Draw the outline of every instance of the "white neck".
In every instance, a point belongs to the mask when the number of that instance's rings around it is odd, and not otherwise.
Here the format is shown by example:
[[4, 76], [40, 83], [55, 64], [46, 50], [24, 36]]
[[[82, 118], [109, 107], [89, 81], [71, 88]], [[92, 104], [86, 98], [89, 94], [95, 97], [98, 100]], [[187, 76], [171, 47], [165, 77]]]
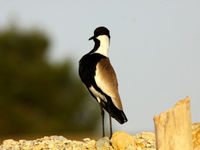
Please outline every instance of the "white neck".
[[101, 35], [96, 38], [100, 41], [100, 45], [99, 48], [93, 53], [99, 53], [107, 57], [108, 57], [108, 52], [110, 41], [109, 37], [106, 35]]

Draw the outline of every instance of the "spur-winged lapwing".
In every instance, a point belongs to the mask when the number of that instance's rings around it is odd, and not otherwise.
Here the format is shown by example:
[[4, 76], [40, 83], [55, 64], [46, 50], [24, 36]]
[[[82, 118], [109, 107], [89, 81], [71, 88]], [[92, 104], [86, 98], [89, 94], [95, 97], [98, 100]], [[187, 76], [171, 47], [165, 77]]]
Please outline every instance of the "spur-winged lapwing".
[[107, 28], [103, 27], [99, 27], [95, 29], [94, 34], [95, 35], [88, 39], [93, 40], [95, 44], [93, 49], [90, 52], [83, 56], [79, 62], [79, 74], [82, 81], [85, 85], [89, 91], [92, 96], [96, 99], [99, 104], [101, 109], [102, 121], [102, 127], [103, 137], [105, 136], [104, 123], [104, 110], [108, 111], [109, 116], [110, 128], [110, 138], [112, 135], [112, 126], [111, 117], [112, 117], [117, 120], [120, 124], [127, 122], [127, 119], [123, 111], [122, 105], [120, 97], [118, 90], [118, 84], [115, 72], [112, 66], [108, 57], [108, 52], [110, 41], [110, 36], [109, 31]]

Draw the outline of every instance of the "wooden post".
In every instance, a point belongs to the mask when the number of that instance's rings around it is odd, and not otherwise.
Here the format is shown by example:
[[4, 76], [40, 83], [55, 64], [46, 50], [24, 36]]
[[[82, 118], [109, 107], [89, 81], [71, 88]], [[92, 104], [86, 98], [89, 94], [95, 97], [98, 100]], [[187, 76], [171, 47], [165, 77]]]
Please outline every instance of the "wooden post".
[[156, 144], [157, 150], [192, 150], [192, 127], [191, 120], [190, 103], [190, 99], [191, 98], [187, 97], [185, 99], [180, 101], [176, 103], [174, 107], [167, 111], [162, 113], [158, 116], [155, 116], [154, 119], [155, 128], [156, 136]]

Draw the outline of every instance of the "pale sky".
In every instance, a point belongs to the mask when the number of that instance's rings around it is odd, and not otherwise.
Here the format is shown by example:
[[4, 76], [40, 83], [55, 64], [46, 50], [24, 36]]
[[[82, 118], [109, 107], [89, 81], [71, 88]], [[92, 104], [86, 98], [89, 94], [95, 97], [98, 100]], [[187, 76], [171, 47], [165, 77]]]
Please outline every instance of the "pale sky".
[[128, 120], [127, 124], [121, 125], [114, 121], [115, 130], [121, 130], [129, 132], [129, 133], [154, 130], [153, 116], [169, 109], [179, 100], [183, 99], [187, 96], [190, 96], [191, 100], [192, 122], [196, 122], [200, 121], [200, 43], [200, 0], [128, 0], [124, 1], [114, 0], [70, 0], [0, 0], [0, 28], [5, 27], [14, 21], [22, 28], [29, 29], [35, 27], [42, 29], [50, 36], [52, 44], [50, 48], [51, 50], [50, 56], [52, 60], [59, 61], [72, 57], [77, 68], [79, 59], [93, 48], [93, 42], [87, 40], [93, 34], [93, 30], [99, 26], [105, 26], [110, 30], [111, 36], [111, 45], [109, 53], [110, 59], [118, 77], [119, 89], [125, 113], [127, 114]]

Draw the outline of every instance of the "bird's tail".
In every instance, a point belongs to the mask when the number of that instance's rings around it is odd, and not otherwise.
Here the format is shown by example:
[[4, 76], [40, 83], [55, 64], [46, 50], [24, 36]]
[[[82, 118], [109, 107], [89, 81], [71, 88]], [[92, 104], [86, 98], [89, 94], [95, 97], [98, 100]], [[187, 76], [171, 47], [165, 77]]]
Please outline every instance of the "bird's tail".
[[128, 121], [128, 120], [124, 112], [123, 111], [123, 110], [118, 109], [113, 103], [110, 99], [108, 102], [107, 109], [108, 112], [111, 116], [112, 117], [117, 120], [120, 124], [123, 124]]

